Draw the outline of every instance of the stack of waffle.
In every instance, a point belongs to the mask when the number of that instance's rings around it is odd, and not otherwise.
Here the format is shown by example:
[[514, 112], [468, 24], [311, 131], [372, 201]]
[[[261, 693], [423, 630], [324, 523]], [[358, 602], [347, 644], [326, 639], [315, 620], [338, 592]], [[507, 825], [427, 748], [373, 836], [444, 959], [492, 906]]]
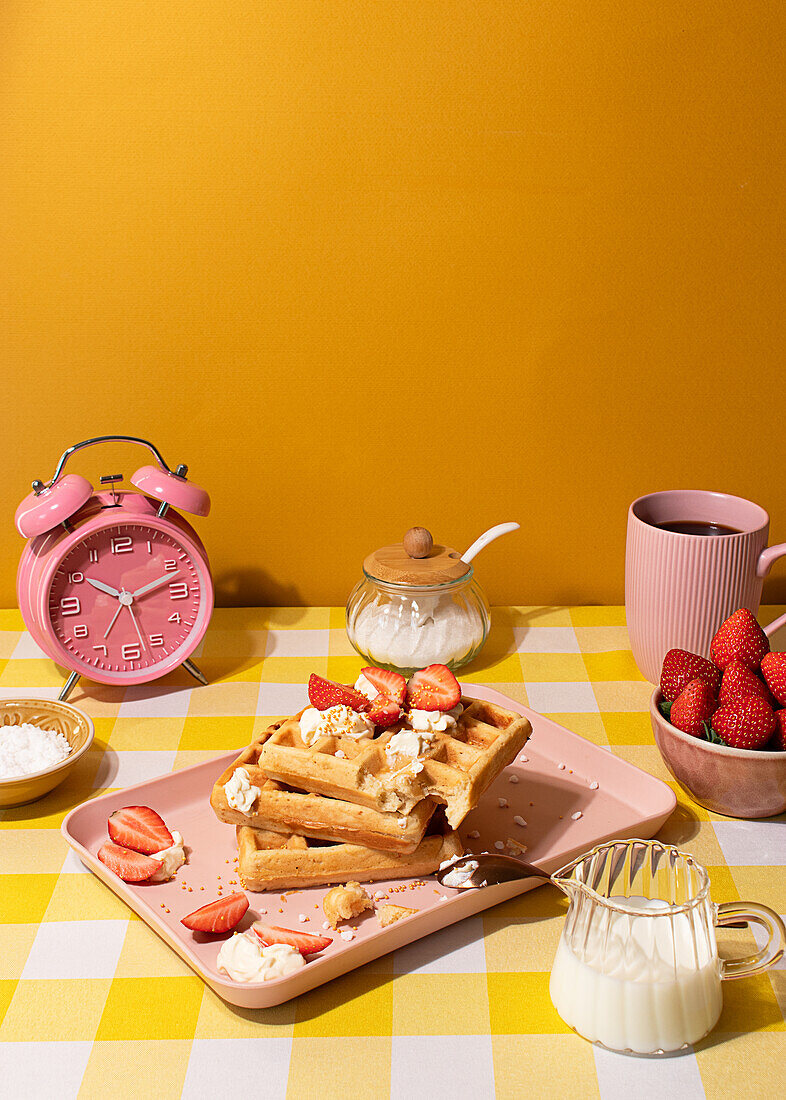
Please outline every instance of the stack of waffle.
[[[463, 853], [456, 829], [494, 779], [514, 758], [532, 731], [527, 719], [490, 703], [464, 697], [455, 727], [436, 733], [423, 754], [415, 759], [385, 751], [393, 736], [402, 729], [403, 722], [382, 731], [376, 738], [356, 740], [346, 735], [321, 736], [311, 747], [302, 738], [298, 715], [274, 724], [242, 752], [215, 784], [210, 803], [219, 820], [236, 825], [240, 880], [248, 890], [275, 890], [346, 882], [353, 879], [372, 881], [424, 876], [437, 870], [440, 863]], [[239, 768], [255, 790], [253, 802], [247, 812], [230, 805], [225, 788]]]

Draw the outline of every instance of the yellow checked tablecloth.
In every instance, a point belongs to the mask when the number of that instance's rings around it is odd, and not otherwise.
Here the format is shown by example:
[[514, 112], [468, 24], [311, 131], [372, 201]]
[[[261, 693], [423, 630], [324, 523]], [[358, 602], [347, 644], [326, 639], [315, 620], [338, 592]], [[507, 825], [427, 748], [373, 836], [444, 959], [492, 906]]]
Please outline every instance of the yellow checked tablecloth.
[[[757, 978], [724, 983], [725, 1007], [719, 1026], [696, 1050], [661, 1060], [608, 1054], [570, 1033], [551, 1007], [547, 983], [566, 905], [556, 888], [543, 887], [436, 934], [277, 1008], [249, 1012], [226, 1005], [69, 852], [58, 830], [66, 811], [85, 799], [245, 746], [262, 718], [300, 709], [310, 672], [353, 682], [362, 664], [346, 642], [343, 609], [217, 609], [198, 659], [211, 684], [199, 688], [182, 670], [155, 684], [119, 690], [88, 684], [78, 686], [70, 700], [96, 720], [95, 746], [69, 781], [38, 803], [0, 812], [0, 1096], [26, 1098], [174, 1097], [367, 1098], [458, 1100], [473, 1097], [600, 1097], [604, 1100], [674, 1096], [681, 1100], [771, 1097], [782, 1093], [786, 1066], [786, 973], [783, 966]], [[623, 608], [496, 608], [488, 647], [460, 679], [494, 687], [668, 782], [652, 738], [647, 709], [649, 691], [630, 655]], [[786, 914], [786, 826], [783, 818], [753, 823], [720, 818], [692, 804], [678, 791], [679, 807], [659, 836], [692, 852], [710, 869], [714, 901], [759, 900]], [[17, 611], [0, 612], [0, 694], [56, 694], [63, 679], [26, 634]], [[726, 954], [754, 947], [750, 932], [725, 932], [721, 943]], [[773, 619], [776, 609], [764, 609], [761, 621]]]

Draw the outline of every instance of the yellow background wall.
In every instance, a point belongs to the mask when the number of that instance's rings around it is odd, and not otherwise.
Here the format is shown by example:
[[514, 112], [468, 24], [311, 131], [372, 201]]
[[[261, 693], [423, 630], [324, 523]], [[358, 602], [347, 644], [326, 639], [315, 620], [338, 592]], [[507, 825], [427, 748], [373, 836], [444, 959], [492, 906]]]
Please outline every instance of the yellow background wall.
[[[1, 329], [4, 468], [0, 509], [0, 603], [11, 606], [20, 540], [12, 525], [13, 510], [34, 477], [48, 478], [67, 444], [112, 430], [149, 437], [213, 493], [214, 511], [197, 526], [209, 546], [222, 603], [343, 602], [367, 552], [419, 522], [461, 549], [491, 523], [518, 518], [524, 530], [488, 549], [477, 571], [493, 602], [622, 601], [625, 512], [631, 498], [655, 488], [696, 485], [749, 495], [770, 509], [774, 537], [786, 540], [782, 381], [784, 254], [782, 187], [784, 5], [777, 0], [586, 0], [78, 0], [5, 0], [0, 7]], [[89, 475], [137, 468], [146, 458], [127, 449], [103, 460], [87, 455], [74, 468]], [[777, 569], [764, 598], [786, 599], [786, 573]]]

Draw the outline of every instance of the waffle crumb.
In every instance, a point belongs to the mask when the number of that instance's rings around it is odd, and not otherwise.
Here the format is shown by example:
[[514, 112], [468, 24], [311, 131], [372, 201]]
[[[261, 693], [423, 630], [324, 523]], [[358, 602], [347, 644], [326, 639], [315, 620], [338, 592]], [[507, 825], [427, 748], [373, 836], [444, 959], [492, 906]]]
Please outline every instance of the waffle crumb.
[[322, 903], [325, 916], [328, 920], [331, 927], [335, 930], [340, 922], [359, 915], [365, 910], [373, 908], [373, 903], [363, 887], [357, 882], [350, 881], [346, 884], [333, 887], [325, 896]]
[[386, 927], [395, 922], [403, 918], [418, 912], [419, 910], [391, 904], [386, 904], [377, 907], [376, 912], [377, 919], [381, 927]]
[[507, 848], [515, 855], [523, 855], [527, 850], [527, 845], [524, 845], [509, 837], [507, 840]]

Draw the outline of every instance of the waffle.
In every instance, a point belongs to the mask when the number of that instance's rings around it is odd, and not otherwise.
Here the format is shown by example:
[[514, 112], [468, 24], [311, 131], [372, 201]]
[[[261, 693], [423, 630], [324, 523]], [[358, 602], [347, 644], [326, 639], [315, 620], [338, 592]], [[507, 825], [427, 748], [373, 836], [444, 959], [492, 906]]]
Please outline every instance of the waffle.
[[[413, 775], [410, 758], [401, 756], [389, 761], [384, 749], [394, 734], [402, 728], [401, 722], [383, 731], [377, 738], [356, 740], [346, 736], [323, 735], [309, 748], [300, 736], [299, 715], [280, 723], [265, 741], [259, 756], [259, 765], [270, 779], [386, 813], [411, 813], [425, 796], [445, 804], [448, 824], [455, 829], [504, 767], [511, 762], [529, 737], [532, 728], [526, 718], [488, 702], [464, 697], [456, 729], [436, 733], [430, 747], [418, 758], [423, 770]], [[339, 749], [344, 757], [336, 757]]]
[[238, 870], [241, 884], [244, 889], [255, 891], [288, 889], [358, 881], [376, 881], [408, 877], [417, 878], [434, 873], [441, 863], [462, 854], [463, 849], [457, 834], [452, 831], [425, 836], [414, 852], [403, 854], [379, 851], [357, 844], [341, 843], [329, 844], [297, 835], [286, 837], [279, 833], [238, 825]]
[[[316, 793], [308, 793], [267, 777], [258, 764], [263, 747], [276, 730], [275, 725], [252, 742], [218, 779], [211, 794], [211, 805], [217, 817], [224, 822], [330, 841], [343, 842], [403, 854], [414, 852], [422, 840], [427, 825], [436, 807], [433, 801], [423, 799], [407, 813], [385, 813], [373, 808]], [[252, 784], [260, 789], [260, 794], [247, 814], [229, 806], [224, 788], [236, 768], [244, 768]]]

